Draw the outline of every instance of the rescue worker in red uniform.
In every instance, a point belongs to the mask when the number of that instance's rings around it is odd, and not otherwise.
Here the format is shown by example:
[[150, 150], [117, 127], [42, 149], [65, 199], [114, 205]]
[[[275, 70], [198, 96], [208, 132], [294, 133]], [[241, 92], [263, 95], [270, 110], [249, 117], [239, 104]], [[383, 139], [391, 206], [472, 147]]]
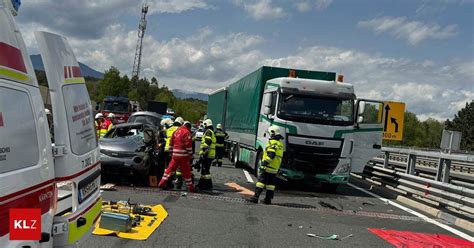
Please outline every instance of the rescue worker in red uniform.
[[183, 177], [189, 192], [194, 192], [195, 190], [192, 180], [191, 167], [191, 160], [193, 155], [192, 150], [192, 139], [190, 130], [192, 125], [187, 121], [183, 126], [179, 127], [173, 134], [170, 139], [169, 145], [172, 150], [172, 158], [170, 163], [168, 167], [165, 171], [161, 180], [158, 186], [161, 188], [165, 189], [168, 181], [173, 173], [179, 168], [180, 168], [182, 176]]

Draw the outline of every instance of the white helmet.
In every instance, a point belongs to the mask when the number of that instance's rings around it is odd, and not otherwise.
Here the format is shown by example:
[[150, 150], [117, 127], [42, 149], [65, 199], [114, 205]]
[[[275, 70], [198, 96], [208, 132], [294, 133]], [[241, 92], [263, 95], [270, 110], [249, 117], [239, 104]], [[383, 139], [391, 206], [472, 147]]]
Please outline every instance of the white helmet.
[[207, 119], [203, 122], [204, 126], [205, 127], [213, 126], [212, 121], [211, 119]]
[[272, 136], [281, 135], [280, 128], [277, 126], [273, 125], [269, 127], [267, 131], [270, 135], [272, 138]]
[[98, 113], [95, 115], [95, 119], [99, 119], [104, 118], [102, 113]]
[[160, 125], [163, 126], [166, 124], [166, 120], [168, 119], [163, 119], [160, 121]]
[[173, 120], [171, 118], [167, 118], [166, 121], [165, 125], [168, 126], [168, 127], [173, 125]]
[[192, 124], [188, 121], [184, 121], [184, 124], [182, 125], [187, 126], [190, 128], [192, 127]]
[[218, 129], [222, 129], [222, 125], [220, 124], [221, 123], [217, 124], [216, 128]]
[[114, 113], [110, 113], [106, 116], [109, 118], [115, 118], [115, 114]]
[[176, 123], [180, 123], [178, 124], [183, 125], [184, 121], [185, 120], [181, 117], [177, 117], [174, 122]]

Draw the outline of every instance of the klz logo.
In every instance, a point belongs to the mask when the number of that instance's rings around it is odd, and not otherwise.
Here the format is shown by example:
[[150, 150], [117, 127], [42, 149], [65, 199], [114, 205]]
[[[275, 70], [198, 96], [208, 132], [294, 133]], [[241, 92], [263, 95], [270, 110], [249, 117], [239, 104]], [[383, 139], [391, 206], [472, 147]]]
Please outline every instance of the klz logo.
[[9, 210], [9, 222], [10, 240], [41, 240], [41, 209], [32, 208], [28, 209], [17, 209], [13, 208]]
[[314, 141], [306, 140], [305, 143], [306, 145], [317, 146], [323, 146], [324, 144], [324, 142], [318, 141]]

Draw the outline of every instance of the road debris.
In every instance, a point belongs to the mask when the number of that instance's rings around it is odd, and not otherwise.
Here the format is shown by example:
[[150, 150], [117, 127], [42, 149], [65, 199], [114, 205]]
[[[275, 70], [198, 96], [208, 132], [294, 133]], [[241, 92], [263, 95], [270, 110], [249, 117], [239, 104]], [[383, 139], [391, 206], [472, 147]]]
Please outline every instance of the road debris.
[[315, 234], [309, 233], [307, 233], [307, 236], [310, 237], [314, 237], [326, 240], [338, 240], [339, 236], [339, 235], [334, 234], [329, 236], [320, 236]]
[[187, 195], [186, 191], [185, 193], [184, 191], [181, 195], [182, 197], [186, 197]]
[[298, 226], [299, 229], [302, 229], [304, 227], [302, 226]]
[[365, 201], [361, 204], [363, 205], [366, 205], [375, 206], [375, 204], [369, 201]]
[[319, 205], [323, 207], [338, 211], [342, 211], [342, 210], [338, 208], [331, 204], [321, 201], [319, 201]]
[[341, 241], [345, 239], [353, 236], [353, 234], [350, 234], [346, 236], [339, 239]]
[[341, 238], [340, 237], [339, 235], [335, 234], [327, 236], [320, 236], [315, 234], [309, 233], [307, 233], [308, 238], [309, 237], [313, 237], [322, 239], [327, 240], [337, 240], [341, 241], [348, 238], [353, 236], [353, 234], [350, 234]]
[[292, 224], [288, 224], [289, 227], [292, 227]]

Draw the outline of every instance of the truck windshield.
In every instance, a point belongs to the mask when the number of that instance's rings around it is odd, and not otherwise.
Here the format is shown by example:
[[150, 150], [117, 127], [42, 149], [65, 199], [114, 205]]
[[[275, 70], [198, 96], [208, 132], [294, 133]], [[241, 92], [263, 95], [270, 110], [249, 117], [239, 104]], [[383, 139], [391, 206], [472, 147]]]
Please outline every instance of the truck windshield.
[[279, 101], [279, 105], [277, 113], [278, 117], [283, 119], [302, 122], [345, 126], [353, 124], [353, 100], [351, 99], [325, 98], [313, 96], [286, 94], [282, 94]]
[[128, 103], [122, 102], [105, 102], [104, 105], [104, 111], [116, 113], [128, 113], [129, 111], [129, 107]]

